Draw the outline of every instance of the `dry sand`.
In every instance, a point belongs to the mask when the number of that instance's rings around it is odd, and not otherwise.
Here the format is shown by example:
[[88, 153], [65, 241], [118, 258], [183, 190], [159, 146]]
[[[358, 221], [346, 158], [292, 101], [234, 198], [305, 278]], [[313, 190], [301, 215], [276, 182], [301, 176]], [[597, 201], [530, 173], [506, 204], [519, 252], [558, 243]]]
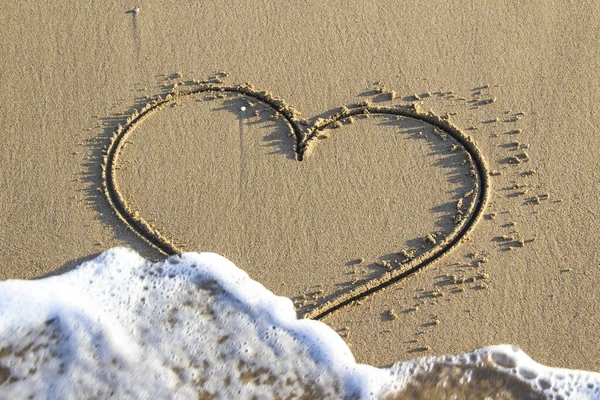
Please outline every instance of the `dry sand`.
[[[537, 361], [553, 366], [599, 371], [600, 273], [598, 219], [600, 180], [598, 120], [598, 34], [600, 6], [566, 1], [503, 6], [487, 1], [474, 6], [455, 1], [352, 4], [310, 1], [281, 7], [271, 2], [143, 2], [137, 15], [129, 12], [136, 4], [65, 2], [56, 4], [22, 1], [4, 5], [0, 14], [0, 181], [0, 278], [35, 278], [69, 268], [107, 248], [124, 244], [154, 259], [162, 256], [120, 223], [101, 192], [102, 150], [117, 126], [154, 96], [170, 90], [176, 82], [205, 78], [217, 71], [228, 71], [227, 85], [248, 82], [285, 100], [310, 121], [333, 114], [342, 106], [370, 99], [377, 105], [423, 103], [422, 108], [450, 118], [453, 124], [472, 137], [494, 173], [484, 217], [456, 250], [416, 275], [324, 319], [346, 337], [359, 361], [379, 366], [427, 354], [460, 353], [489, 344], [508, 343], [520, 346]], [[311, 307], [329, 296], [342, 294], [359, 280], [385, 276], [386, 268], [373, 265], [378, 258], [412, 248], [426, 252], [422, 238], [439, 231], [438, 241], [454, 229], [455, 204], [474, 181], [450, 149], [453, 140], [443, 141], [424, 123], [376, 116], [340, 127], [315, 145], [311, 156], [300, 162], [294, 160], [294, 140], [284, 122], [270, 120], [260, 104], [245, 106], [239, 97], [211, 100], [199, 96], [173, 102], [141, 123], [123, 152], [118, 172], [122, 191], [136, 211], [168, 237], [194, 251], [215, 251], [226, 256], [275, 293], [296, 298], [299, 306]], [[394, 101], [373, 91], [382, 85], [398, 94]]]

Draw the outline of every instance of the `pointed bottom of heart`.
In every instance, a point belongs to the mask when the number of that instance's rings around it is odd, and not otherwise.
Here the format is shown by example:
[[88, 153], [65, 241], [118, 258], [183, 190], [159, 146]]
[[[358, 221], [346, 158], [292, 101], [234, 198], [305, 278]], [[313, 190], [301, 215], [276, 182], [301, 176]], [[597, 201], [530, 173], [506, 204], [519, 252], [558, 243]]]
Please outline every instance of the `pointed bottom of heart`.
[[36, 281], [0, 281], [0, 398], [37, 398], [41, 392], [48, 398], [168, 398], [189, 399], [348, 398], [423, 399], [446, 398], [536, 399], [549, 398], [600, 399], [600, 373], [550, 368], [536, 363], [520, 350], [508, 345], [490, 347], [457, 356], [431, 357], [402, 362], [386, 369], [357, 364], [342, 338], [323, 323], [310, 320], [298, 320], [290, 299], [274, 295], [226, 259], [213, 253], [186, 253], [158, 263], [150, 263], [132, 250], [114, 248], [66, 273]]

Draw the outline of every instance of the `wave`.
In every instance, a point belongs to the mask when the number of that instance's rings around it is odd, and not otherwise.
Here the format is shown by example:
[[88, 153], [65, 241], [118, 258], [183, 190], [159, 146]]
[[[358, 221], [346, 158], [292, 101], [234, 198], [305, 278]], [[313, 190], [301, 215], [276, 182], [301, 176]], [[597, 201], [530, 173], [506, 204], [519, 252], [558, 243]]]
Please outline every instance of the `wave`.
[[435, 398], [546, 399], [600, 399], [600, 373], [551, 368], [537, 363], [516, 347], [506, 345], [489, 347], [461, 355], [423, 358], [398, 363], [389, 368], [380, 368], [356, 363], [351, 351], [337, 333], [321, 322], [298, 319], [291, 300], [273, 294], [224, 257], [211, 253], [184, 253], [157, 263], [148, 262], [133, 250], [114, 248], [64, 274], [33, 281], [9, 280], [0, 284], [0, 398], [18, 399], [22, 398], [75, 399], [85, 398], [244, 399], [430, 399]]

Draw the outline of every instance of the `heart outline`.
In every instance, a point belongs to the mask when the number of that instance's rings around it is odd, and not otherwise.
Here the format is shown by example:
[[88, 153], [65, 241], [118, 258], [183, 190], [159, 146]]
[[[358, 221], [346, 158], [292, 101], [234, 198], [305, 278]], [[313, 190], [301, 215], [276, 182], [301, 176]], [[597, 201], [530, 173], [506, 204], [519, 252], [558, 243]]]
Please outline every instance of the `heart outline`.
[[306, 151], [321, 131], [334, 127], [347, 118], [371, 114], [397, 116], [412, 118], [434, 126], [455, 139], [467, 153], [475, 179], [475, 189], [471, 192], [474, 196], [467, 211], [468, 216], [458, 223], [455, 229], [431, 250], [411, 260], [403, 271], [393, 270], [387, 276], [369, 281], [328, 301], [305, 313], [302, 317], [320, 320], [329, 314], [396, 283], [434, 263], [457, 247], [473, 229], [482, 216], [489, 197], [490, 189], [488, 169], [484, 158], [474, 141], [446, 119], [441, 118], [432, 112], [426, 113], [421, 112], [416, 104], [405, 106], [399, 105], [390, 107], [374, 106], [368, 102], [346, 107], [324, 120], [320, 120], [308, 128], [302, 129], [298, 117], [298, 113], [281, 99], [273, 97], [270, 92], [257, 90], [249, 84], [230, 86], [207, 83], [187, 91], [173, 91], [164, 97], [159, 96], [144, 106], [140, 111], [136, 111], [126, 120], [125, 125], [118, 125], [104, 151], [102, 167], [102, 178], [103, 192], [115, 214], [128, 228], [149, 245], [167, 256], [173, 256], [183, 251], [130, 209], [119, 188], [116, 173], [119, 156], [128, 136], [133, 133], [138, 124], [147, 118], [154, 112], [166, 107], [178, 99], [203, 93], [235, 93], [252, 98], [269, 107], [284, 118], [296, 141], [294, 148], [297, 161], [302, 161]]

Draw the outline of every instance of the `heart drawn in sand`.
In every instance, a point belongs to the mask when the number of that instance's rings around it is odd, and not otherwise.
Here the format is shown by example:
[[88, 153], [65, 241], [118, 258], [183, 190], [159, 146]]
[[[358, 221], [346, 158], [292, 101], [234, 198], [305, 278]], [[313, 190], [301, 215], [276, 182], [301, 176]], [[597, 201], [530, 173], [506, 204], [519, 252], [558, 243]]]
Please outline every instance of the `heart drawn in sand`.
[[[413, 274], [438, 260], [462, 242], [482, 215], [488, 196], [488, 176], [485, 161], [473, 140], [448, 121], [433, 114], [421, 112], [416, 105], [402, 106], [380, 106], [366, 102], [356, 105], [345, 107], [325, 118], [318, 119], [311, 125], [298, 117], [298, 113], [283, 101], [272, 96], [269, 92], [256, 90], [251, 85], [228, 86], [210, 83], [198, 85], [187, 91], [175, 91], [164, 97], [158, 97], [128, 118], [124, 126], [119, 125], [107, 147], [102, 170], [102, 177], [105, 195], [118, 217], [133, 231], [150, 245], [166, 255], [173, 255], [184, 252], [173, 240], [163, 235], [137, 212], [133, 210], [120, 187], [117, 178], [118, 166], [126, 141], [141, 123], [161, 110], [169, 109], [183, 100], [204, 95], [211, 95], [215, 98], [240, 98], [250, 105], [257, 103], [271, 114], [271, 120], [277, 120], [293, 141], [294, 162], [303, 161], [314, 148], [328, 145], [320, 139], [327, 138], [329, 130], [343, 130], [356, 119], [365, 119], [371, 116], [387, 118], [390, 122], [405, 120], [428, 127], [441, 141], [450, 140], [443, 145], [448, 151], [461, 155], [463, 167], [468, 169], [466, 174], [473, 184], [453, 202], [452, 228], [442, 234], [427, 235], [421, 238], [425, 244], [408, 252], [404, 249], [397, 249], [397, 253], [382, 256], [376, 264], [383, 271], [346, 284], [337, 283], [322, 290], [314, 281], [312, 296], [319, 300], [297, 308], [304, 317], [319, 319], [330, 313], [387, 287]], [[302, 265], [303, 259], [297, 259], [298, 274], [311, 265]], [[247, 111], [245, 105], [237, 106], [229, 109], [242, 114]], [[361, 261], [348, 261], [343, 268], [355, 268]], [[403, 226], [387, 226], [382, 229], [402, 232]], [[312, 187], [303, 187], [298, 199], [298, 204], [302, 204], [300, 198]], [[240, 136], [243, 131], [243, 119], [239, 117]], [[295, 243], [287, 243], [290, 249], [295, 247]], [[369, 169], [368, 164], [358, 168]], [[329, 266], [317, 266], [325, 269]]]

